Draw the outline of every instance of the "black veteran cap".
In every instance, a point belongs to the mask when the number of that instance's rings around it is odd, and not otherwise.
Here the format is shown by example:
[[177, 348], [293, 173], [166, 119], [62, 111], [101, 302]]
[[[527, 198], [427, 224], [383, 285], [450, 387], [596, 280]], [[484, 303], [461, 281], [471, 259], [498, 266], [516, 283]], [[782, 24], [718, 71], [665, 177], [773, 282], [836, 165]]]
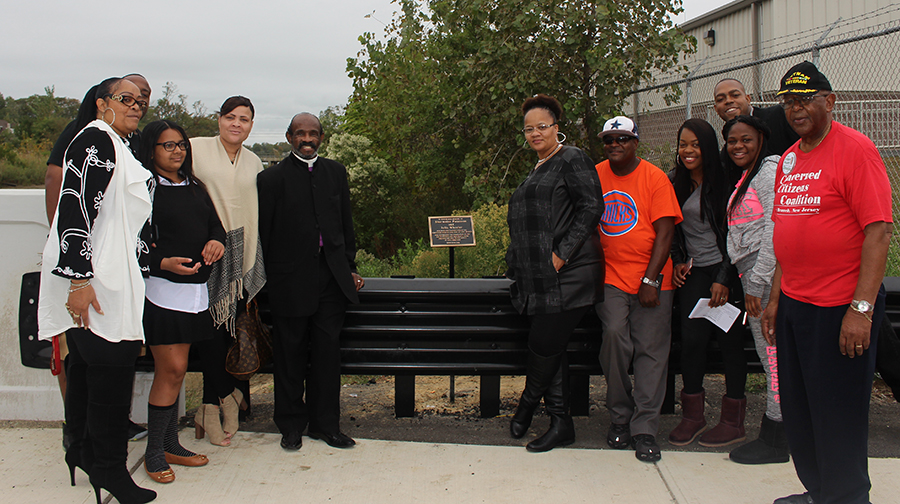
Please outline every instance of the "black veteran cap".
[[826, 77], [819, 71], [815, 65], [805, 60], [791, 68], [784, 76], [781, 80], [781, 86], [777, 96], [789, 93], [801, 95], [805, 95], [814, 94], [823, 90], [831, 91], [832, 89], [830, 84]]

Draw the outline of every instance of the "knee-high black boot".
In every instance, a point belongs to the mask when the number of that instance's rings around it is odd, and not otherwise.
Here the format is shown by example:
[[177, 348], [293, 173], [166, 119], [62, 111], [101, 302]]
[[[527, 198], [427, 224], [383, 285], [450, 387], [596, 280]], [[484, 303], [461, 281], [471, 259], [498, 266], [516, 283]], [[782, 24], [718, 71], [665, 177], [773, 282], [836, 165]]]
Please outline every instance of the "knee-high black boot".
[[89, 366], [87, 371], [88, 395], [87, 423], [89, 436], [93, 445], [94, 459], [90, 474], [90, 480], [99, 504], [101, 503], [100, 488], [106, 489], [110, 493], [122, 504], [131, 503], [141, 504], [152, 501], [156, 496], [156, 492], [139, 487], [133, 481], [127, 468], [128, 423], [132, 392], [133, 366], [96, 366]]
[[557, 370], [553, 377], [544, 395], [545, 406], [550, 416], [550, 426], [547, 432], [542, 436], [529, 443], [526, 447], [527, 451], [538, 452], [548, 451], [558, 446], [564, 446], [572, 444], [575, 440], [575, 433], [573, 420], [569, 412], [569, 383], [568, 362], [564, 351]]
[[75, 487], [75, 467], [81, 468], [89, 476], [93, 459], [92, 446], [87, 431], [88, 388], [87, 381], [87, 365], [79, 358], [67, 358], [67, 385], [65, 403], [66, 430], [69, 437], [69, 446], [66, 452], [65, 460], [69, 470], [71, 485]]
[[529, 350], [525, 388], [523, 391], [515, 413], [510, 422], [510, 433], [512, 437], [518, 439], [524, 436], [531, 424], [535, 410], [540, 403], [541, 398], [549, 387], [552, 379], [559, 369], [562, 353], [547, 357], [541, 356]]

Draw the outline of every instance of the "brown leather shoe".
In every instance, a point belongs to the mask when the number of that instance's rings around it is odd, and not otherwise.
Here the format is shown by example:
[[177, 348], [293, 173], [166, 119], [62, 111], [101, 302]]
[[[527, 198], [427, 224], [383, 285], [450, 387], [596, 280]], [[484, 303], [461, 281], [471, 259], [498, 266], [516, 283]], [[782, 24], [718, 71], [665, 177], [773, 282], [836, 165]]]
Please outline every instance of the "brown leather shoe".
[[179, 456], [165, 452], [165, 458], [166, 462], [171, 465], [179, 465], [193, 467], [205, 466], [209, 461], [205, 455], [200, 454], [196, 454], [190, 457]]
[[170, 468], [157, 472], [150, 472], [147, 468], [145, 461], [145, 470], [151, 479], [153, 479], [155, 482], [165, 484], [173, 482], [175, 479], [175, 475], [174, 471]]

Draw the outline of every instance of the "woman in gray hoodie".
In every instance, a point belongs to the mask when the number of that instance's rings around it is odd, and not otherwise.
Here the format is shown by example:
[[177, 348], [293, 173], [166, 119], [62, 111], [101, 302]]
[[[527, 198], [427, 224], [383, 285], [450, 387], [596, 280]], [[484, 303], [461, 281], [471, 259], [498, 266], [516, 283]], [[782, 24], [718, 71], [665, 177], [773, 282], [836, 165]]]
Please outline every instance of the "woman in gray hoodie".
[[789, 450], [783, 427], [778, 389], [776, 352], [774, 347], [769, 347], [763, 336], [759, 318], [767, 303], [776, 262], [772, 238], [774, 223], [771, 219], [774, 199], [775, 174], [779, 159], [777, 155], [765, 157], [769, 128], [757, 117], [741, 115], [729, 120], [722, 129], [728, 156], [724, 161], [727, 173], [738, 167], [744, 172], [729, 201], [727, 209], [728, 231], [727, 245], [729, 257], [738, 270], [745, 295], [745, 307], [760, 360], [766, 372], [767, 384], [767, 408], [762, 420], [759, 438], [732, 451], [729, 457], [736, 462], [746, 464], [783, 463], [789, 461]]

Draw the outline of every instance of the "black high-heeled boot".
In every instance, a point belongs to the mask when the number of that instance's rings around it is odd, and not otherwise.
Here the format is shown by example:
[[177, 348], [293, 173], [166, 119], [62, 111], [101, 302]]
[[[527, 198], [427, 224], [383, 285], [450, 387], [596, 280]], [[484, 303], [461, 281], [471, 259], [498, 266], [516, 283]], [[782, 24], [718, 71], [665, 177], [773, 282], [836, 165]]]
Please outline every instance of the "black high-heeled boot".
[[81, 468], [89, 477], [93, 456], [90, 441], [87, 437], [86, 417], [88, 404], [87, 381], [87, 366], [79, 356], [75, 357], [67, 356], [66, 361], [67, 384], [65, 402], [66, 431], [69, 438], [69, 445], [65, 455], [65, 461], [68, 466], [71, 486], [75, 486], [75, 467]]
[[87, 373], [89, 399], [87, 413], [88, 432], [93, 446], [94, 460], [90, 473], [90, 482], [94, 490], [98, 504], [101, 503], [100, 488], [105, 489], [110, 493], [122, 504], [142, 504], [154, 500], [157, 492], [136, 486], [126, 466], [128, 445], [128, 421], [131, 401], [134, 366], [89, 366]]
[[532, 422], [535, 411], [540, 403], [541, 398], [549, 386], [554, 374], [558, 371], [562, 353], [547, 357], [541, 356], [529, 350], [525, 388], [522, 393], [515, 413], [510, 422], [510, 435], [517, 440], [525, 435]]
[[564, 351], [557, 370], [553, 377], [544, 395], [544, 403], [551, 420], [549, 428], [545, 434], [526, 445], [527, 450], [533, 452], [545, 452], [559, 446], [566, 446], [574, 443], [575, 439], [574, 423], [569, 412], [569, 376], [567, 359]]

